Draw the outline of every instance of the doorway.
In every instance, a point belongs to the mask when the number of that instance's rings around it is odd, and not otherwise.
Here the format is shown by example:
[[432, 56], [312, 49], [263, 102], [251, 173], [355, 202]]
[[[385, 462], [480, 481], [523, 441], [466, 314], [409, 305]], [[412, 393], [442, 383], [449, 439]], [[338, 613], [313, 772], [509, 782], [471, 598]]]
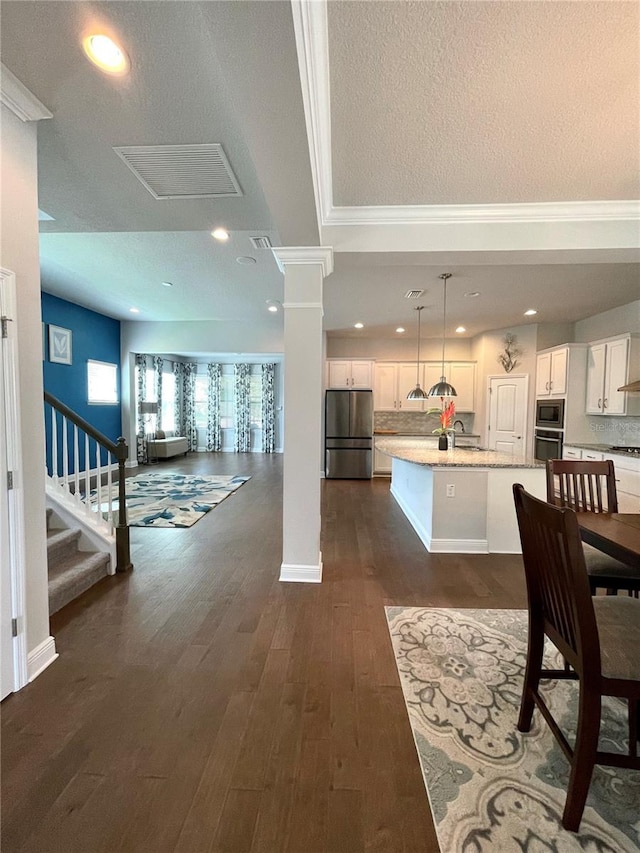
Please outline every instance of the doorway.
[[489, 417], [487, 431], [487, 445], [489, 449], [523, 457], [527, 444], [527, 417], [528, 375], [507, 376], [489, 377]]
[[0, 269], [0, 316], [2, 320], [0, 331], [0, 699], [27, 683], [27, 670], [24, 613], [24, 554], [20, 532], [24, 529], [23, 522], [20, 479], [21, 460], [18, 397], [16, 294], [15, 275]]

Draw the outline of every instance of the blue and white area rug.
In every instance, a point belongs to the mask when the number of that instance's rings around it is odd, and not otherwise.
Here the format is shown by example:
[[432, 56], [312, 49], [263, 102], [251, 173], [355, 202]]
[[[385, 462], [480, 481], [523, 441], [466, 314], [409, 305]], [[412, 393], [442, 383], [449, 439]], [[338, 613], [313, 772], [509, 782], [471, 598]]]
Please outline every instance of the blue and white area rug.
[[[579, 833], [565, 831], [561, 824], [569, 765], [539, 711], [535, 709], [531, 733], [521, 734], [516, 727], [526, 659], [527, 615], [525, 611], [386, 607], [387, 617], [401, 683], [442, 853], [491, 853], [516, 851], [566, 853], [637, 853], [640, 848], [640, 772], [596, 766]], [[575, 682], [542, 681], [544, 696], [571, 743], [574, 739], [577, 714], [577, 686]], [[626, 750], [628, 735], [626, 704], [604, 699], [600, 748]], [[551, 645], [547, 653], [549, 660], [559, 657]]]
[[[126, 498], [128, 522], [131, 527], [190, 527], [251, 478], [247, 476], [219, 476], [189, 475], [177, 473], [145, 473], [126, 479]], [[115, 510], [117, 510], [118, 485], [114, 482], [112, 489]], [[101, 509], [105, 512], [107, 496], [103, 488], [101, 496]]]

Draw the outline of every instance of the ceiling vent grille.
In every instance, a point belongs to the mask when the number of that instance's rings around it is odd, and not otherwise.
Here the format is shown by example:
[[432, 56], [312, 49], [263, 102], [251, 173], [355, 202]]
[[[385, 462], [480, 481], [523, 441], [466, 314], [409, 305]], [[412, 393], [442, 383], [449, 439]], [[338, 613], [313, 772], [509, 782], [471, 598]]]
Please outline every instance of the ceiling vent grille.
[[270, 238], [267, 236], [260, 236], [256, 237], [250, 237], [251, 246], [255, 249], [271, 249], [272, 245]]
[[408, 290], [405, 295], [405, 298], [410, 299], [418, 299], [423, 295], [424, 291], [423, 289], [421, 290]]
[[157, 199], [178, 199], [240, 197], [243, 193], [227, 159], [221, 144], [208, 144], [153, 146], [137, 146], [117, 147], [113, 149], [152, 195]]

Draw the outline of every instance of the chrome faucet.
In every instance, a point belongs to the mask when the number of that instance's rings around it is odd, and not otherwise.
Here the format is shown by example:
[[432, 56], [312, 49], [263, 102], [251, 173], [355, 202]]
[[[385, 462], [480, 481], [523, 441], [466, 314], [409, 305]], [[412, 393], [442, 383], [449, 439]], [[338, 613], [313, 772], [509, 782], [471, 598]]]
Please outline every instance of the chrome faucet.
[[463, 422], [459, 419], [454, 421], [453, 425], [454, 431], [455, 429], [457, 424], [460, 424], [460, 431], [463, 435], [465, 431]]

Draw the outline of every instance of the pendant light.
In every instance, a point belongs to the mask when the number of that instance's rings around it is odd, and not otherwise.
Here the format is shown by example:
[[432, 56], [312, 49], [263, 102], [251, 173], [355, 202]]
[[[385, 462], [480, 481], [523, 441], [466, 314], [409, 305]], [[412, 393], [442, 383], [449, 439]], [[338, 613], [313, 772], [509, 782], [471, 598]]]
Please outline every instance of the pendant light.
[[407, 400], [422, 400], [427, 398], [427, 393], [421, 388], [420, 381], [420, 326], [421, 312], [425, 306], [420, 306], [415, 308], [418, 313], [418, 326], [417, 349], [417, 376], [416, 387], [409, 392], [407, 396]]
[[451, 277], [451, 273], [444, 273], [439, 276], [443, 281], [443, 324], [442, 357], [442, 374], [439, 382], [433, 385], [429, 390], [427, 394], [428, 397], [446, 397], [457, 396], [457, 392], [453, 386], [447, 382], [445, 375], [445, 348], [446, 326], [446, 290], [447, 280]]

